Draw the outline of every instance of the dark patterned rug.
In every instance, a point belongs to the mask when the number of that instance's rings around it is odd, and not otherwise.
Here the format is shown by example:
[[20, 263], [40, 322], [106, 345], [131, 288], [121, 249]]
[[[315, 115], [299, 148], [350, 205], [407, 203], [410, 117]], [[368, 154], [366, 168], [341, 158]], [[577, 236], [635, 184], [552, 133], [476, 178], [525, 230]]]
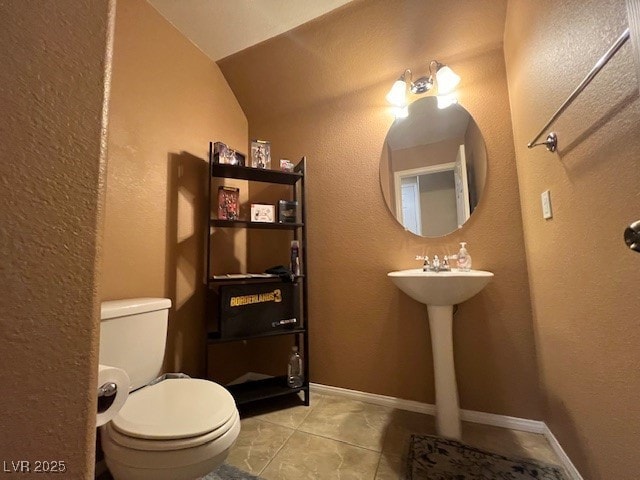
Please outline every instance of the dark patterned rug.
[[485, 451], [456, 441], [428, 435], [412, 435], [410, 441], [406, 480], [528, 480], [532, 479], [543, 480], [565, 480], [560, 468], [556, 466], [542, 464], [532, 460], [525, 459], [511, 458]]
[[223, 464], [211, 473], [202, 478], [202, 480], [262, 480], [261, 478], [250, 474], [229, 465]]

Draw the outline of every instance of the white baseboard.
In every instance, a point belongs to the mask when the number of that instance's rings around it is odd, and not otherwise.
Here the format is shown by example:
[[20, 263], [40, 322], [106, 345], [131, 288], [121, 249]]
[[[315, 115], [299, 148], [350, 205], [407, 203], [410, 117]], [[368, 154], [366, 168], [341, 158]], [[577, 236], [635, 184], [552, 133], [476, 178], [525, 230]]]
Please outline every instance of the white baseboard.
[[431, 415], [435, 415], [435, 405], [428, 404], [415, 401], [401, 399], [394, 397], [375, 394], [319, 384], [314, 383], [310, 383], [311, 391], [321, 394], [338, 395], [372, 404], [390, 407], [420, 413]]
[[461, 419], [465, 421], [510, 429], [532, 433], [543, 434], [546, 426], [544, 422], [540, 421], [483, 412], [467, 410], [461, 409]]
[[555, 436], [546, 424], [545, 424], [543, 433], [545, 437], [558, 457], [559, 457], [566, 472], [570, 477], [571, 480], [583, 480], [583, 478], [566, 453]]
[[[461, 419], [465, 421], [544, 435], [559, 458], [563, 467], [570, 476], [571, 480], [584, 480], [581, 476], [547, 425], [541, 421], [468, 410], [461, 410]], [[435, 405], [392, 397], [319, 384], [310, 383], [311, 392], [322, 394], [338, 395], [368, 403], [431, 415], [435, 415], [436, 409]]]

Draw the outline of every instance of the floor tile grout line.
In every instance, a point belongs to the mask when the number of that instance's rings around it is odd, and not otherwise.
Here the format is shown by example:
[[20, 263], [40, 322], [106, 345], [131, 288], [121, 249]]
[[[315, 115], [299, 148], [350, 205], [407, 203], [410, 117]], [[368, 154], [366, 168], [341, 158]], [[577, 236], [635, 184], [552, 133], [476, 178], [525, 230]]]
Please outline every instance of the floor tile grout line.
[[317, 405], [313, 406], [309, 405], [309, 409], [304, 416], [297, 426], [285, 425], [269, 419], [267, 418], [262, 418], [262, 416], [268, 416], [271, 412], [265, 414], [253, 416], [247, 418], [254, 418], [258, 420], [267, 422], [271, 424], [280, 426], [295, 430], [299, 430], [298, 429], [306, 419], [319, 404], [322, 403], [322, 397]]
[[380, 454], [378, 458], [378, 462], [376, 466], [376, 471], [375, 469], [374, 475], [372, 480], [376, 480], [382, 459], [382, 452], [380, 452]]
[[297, 431], [304, 434], [313, 436], [321, 438], [338, 442], [347, 445], [372, 452], [381, 454], [384, 452], [381, 450], [376, 450], [372, 448], [366, 447], [352, 443], [346, 441], [332, 437], [327, 436], [298, 429]]
[[282, 444], [271, 457], [257, 475], [260, 477], [269, 466], [278, 454], [284, 447], [288, 442], [295, 432], [298, 431], [299, 426], [303, 423], [305, 418], [321, 403], [325, 396], [321, 396], [319, 403], [315, 405], [311, 407], [297, 427], [292, 427], [279, 424], [269, 420], [256, 417], [252, 417], [259, 421], [263, 421], [264, 422], [291, 430], [291, 432]]
[[264, 418], [255, 417], [251, 417], [251, 418], [255, 418], [257, 420], [277, 426], [285, 428], [292, 430], [297, 430], [297, 427], [289, 425], [286, 425], [282, 423], [279, 423], [275, 421]]
[[278, 454], [284, 447], [286, 445], [293, 435], [297, 430], [293, 429], [291, 429], [292, 431], [282, 444], [277, 450], [271, 457], [263, 468], [258, 474], [258, 476], [261, 476]]

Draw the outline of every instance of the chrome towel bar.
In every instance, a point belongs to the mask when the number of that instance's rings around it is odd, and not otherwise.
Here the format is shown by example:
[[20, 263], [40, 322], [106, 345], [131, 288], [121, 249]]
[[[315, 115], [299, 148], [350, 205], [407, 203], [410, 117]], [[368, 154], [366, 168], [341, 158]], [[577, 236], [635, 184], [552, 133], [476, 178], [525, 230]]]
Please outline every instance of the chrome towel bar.
[[547, 136], [546, 141], [537, 143], [536, 142], [555, 121], [570, 105], [608, 62], [630, 37], [630, 31], [628, 27], [603, 56], [599, 60], [583, 80], [565, 101], [535, 137], [526, 147], [531, 148], [541, 145], [546, 145], [548, 151], [555, 152], [557, 148], [557, 134], [551, 131]]

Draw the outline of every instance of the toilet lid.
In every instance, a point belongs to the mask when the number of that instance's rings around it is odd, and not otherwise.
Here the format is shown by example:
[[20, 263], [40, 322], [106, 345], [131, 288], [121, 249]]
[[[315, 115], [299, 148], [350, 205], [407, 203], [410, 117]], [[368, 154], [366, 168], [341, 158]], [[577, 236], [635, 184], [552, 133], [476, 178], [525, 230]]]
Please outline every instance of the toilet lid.
[[122, 408], [112, 421], [113, 427], [118, 431], [131, 437], [151, 439], [178, 439], [202, 435], [220, 428], [230, 420], [237, 410], [234, 399], [228, 391], [221, 386], [211, 381], [199, 379], [169, 379], [141, 389], [131, 394]]

